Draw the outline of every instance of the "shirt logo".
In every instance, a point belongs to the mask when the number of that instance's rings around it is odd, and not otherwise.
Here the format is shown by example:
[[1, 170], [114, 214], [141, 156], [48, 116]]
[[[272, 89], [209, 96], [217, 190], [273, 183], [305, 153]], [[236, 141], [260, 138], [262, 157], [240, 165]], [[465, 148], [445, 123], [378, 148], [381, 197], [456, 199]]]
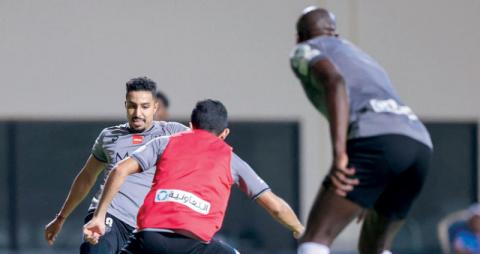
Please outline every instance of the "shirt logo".
[[321, 54], [321, 52], [317, 49], [311, 47], [311, 46], [307, 44], [304, 44], [297, 46], [294, 50], [291, 55], [291, 63], [292, 67], [298, 71], [301, 75], [306, 76], [308, 75], [310, 66], [310, 61]]
[[184, 205], [188, 207], [194, 211], [205, 215], [209, 213], [211, 206], [209, 202], [204, 200], [192, 193], [186, 191], [170, 189], [159, 189], [156, 193], [155, 198], [155, 202], [173, 202], [178, 203]]
[[136, 145], [137, 144], [142, 144], [144, 139], [144, 136], [140, 135], [133, 135], [132, 138], [132, 144]]
[[370, 99], [370, 104], [374, 112], [381, 113], [390, 113], [407, 116], [410, 120], [418, 120], [418, 118], [408, 106], [404, 106], [398, 105], [398, 104], [395, 100], [391, 99], [383, 100], [372, 99], [371, 101]]

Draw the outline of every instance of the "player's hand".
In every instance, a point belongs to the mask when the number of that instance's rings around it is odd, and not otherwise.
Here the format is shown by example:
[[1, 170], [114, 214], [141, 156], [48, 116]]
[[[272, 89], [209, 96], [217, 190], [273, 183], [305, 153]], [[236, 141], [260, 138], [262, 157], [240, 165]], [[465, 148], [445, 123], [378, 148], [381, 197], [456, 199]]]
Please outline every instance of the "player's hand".
[[100, 217], [96, 217], [94, 216], [88, 223], [84, 225], [83, 229], [84, 237], [85, 240], [94, 245], [98, 243], [100, 237], [105, 234], [105, 218]]
[[56, 239], [56, 237], [61, 230], [63, 226], [65, 220], [66, 219], [58, 216], [56, 216], [52, 221], [45, 226], [44, 235], [45, 233], [45, 238], [49, 246], [53, 245]]
[[303, 225], [300, 226], [300, 227], [296, 229], [293, 233], [293, 237], [296, 239], [300, 239], [300, 238], [303, 234], [305, 229]]
[[348, 157], [345, 153], [335, 157], [329, 175], [331, 181], [335, 190], [336, 194], [345, 197], [349, 191], [352, 191], [354, 187], [359, 184], [359, 179], [353, 178], [355, 174], [355, 168], [347, 168], [348, 162]]

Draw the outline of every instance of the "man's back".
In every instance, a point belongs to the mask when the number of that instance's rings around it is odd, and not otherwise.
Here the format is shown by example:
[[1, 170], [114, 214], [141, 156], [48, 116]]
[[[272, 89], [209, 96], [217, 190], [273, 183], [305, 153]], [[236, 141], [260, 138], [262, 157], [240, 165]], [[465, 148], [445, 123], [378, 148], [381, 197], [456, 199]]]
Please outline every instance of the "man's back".
[[[231, 168], [232, 148], [221, 139], [204, 130], [194, 130], [152, 141], [162, 144], [168, 142], [156, 164], [156, 172], [152, 187], [147, 195], [138, 215], [138, 229], [163, 229], [184, 230], [207, 242], [211, 240], [216, 231], [221, 227], [230, 194], [230, 187], [234, 182]], [[148, 165], [143, 156], [136, 152], [132, 156], [142, 164]], [[150, 153], [146, 149], [143, 153]]]
[[291, 57], [292, 68], [302, 84], [312, 104], [323, 114], [327, 117], [325, 93], [315, 83], [309, 68], [319, 60], [326, 58], [335, 65], [345, 82], [350, 105], [349, 138], [365, 137], [386, 134], [402, 134], [413, 138], [431, 147], [430, 138], [425, 128], [412, 111], [401, 100], [397, 94], [386, 72], [375, 60], [348, 41], [332, 36], [319, 36], [298, 45], [295, 49]]

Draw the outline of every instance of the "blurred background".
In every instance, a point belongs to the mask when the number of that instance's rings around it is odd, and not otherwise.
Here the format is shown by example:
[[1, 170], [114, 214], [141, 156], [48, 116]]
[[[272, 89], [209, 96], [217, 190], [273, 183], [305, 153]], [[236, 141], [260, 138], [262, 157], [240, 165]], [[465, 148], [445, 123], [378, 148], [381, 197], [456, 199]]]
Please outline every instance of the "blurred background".
[[[81, 228], [89, 200], [84, 202], [67, 221], [54, 247], [48, 248], [43, 238], [43, 228], [60, 208], [74, 177], [83, 165], [98, 134], [105, 127], [124, 122], [124, 83], [132, 77], [145, 76], [152, 78], [169, 97], [171, 119], [185, 123], [196, 101], [207, 97], [222, 100], [229, 110], [232, 132], [228, 142], [300, 215], [304, 223], [314, 197], [329, 166], [331, 158], [327, 123], [308, 102], [299, 83], [290, 70], [288, 57], [295, 43], [295, 23], [302, 9], [310, 5], [326, 7], [336, 14], [339, 34], [369, 53], [385, 67], [403, 100], [424, 120], [433, 138], [435, 154], [430, 176], [409, 220], [396, 239], [393, 253], [441, 253], [437, 225], [446, 215], [465, 208], [478, 200], [478, 130], [479, 108], [480, 33], [477, 27], [480, 22], [480, 0], [428, 0], [406, 1], [355, 0], [308, 1], [304, 0], [184, 1], [123, 1], [0, 0], [0, 253], [77, 253], [81, 238]], [[288, 232], [275, 222], [258, 206], [236, 190], [233, 195], [224, 228], [219, 234], [243, 253], [295, 253], [295, 243]], [[333, 253], [355, 253], [360, 226], [354, 223], [334, 242]]]

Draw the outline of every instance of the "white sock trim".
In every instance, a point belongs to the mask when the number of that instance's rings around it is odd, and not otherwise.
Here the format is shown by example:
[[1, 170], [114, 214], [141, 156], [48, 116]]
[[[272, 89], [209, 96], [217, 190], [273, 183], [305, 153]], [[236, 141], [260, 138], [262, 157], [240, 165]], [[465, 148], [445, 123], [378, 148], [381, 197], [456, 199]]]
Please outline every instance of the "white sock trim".
[[330, 250], [328, 246], [322, 244], [311, 242], [307, 242], [299, 245], [297, 252], [297, 254], [329, 254], [330, 252]]

